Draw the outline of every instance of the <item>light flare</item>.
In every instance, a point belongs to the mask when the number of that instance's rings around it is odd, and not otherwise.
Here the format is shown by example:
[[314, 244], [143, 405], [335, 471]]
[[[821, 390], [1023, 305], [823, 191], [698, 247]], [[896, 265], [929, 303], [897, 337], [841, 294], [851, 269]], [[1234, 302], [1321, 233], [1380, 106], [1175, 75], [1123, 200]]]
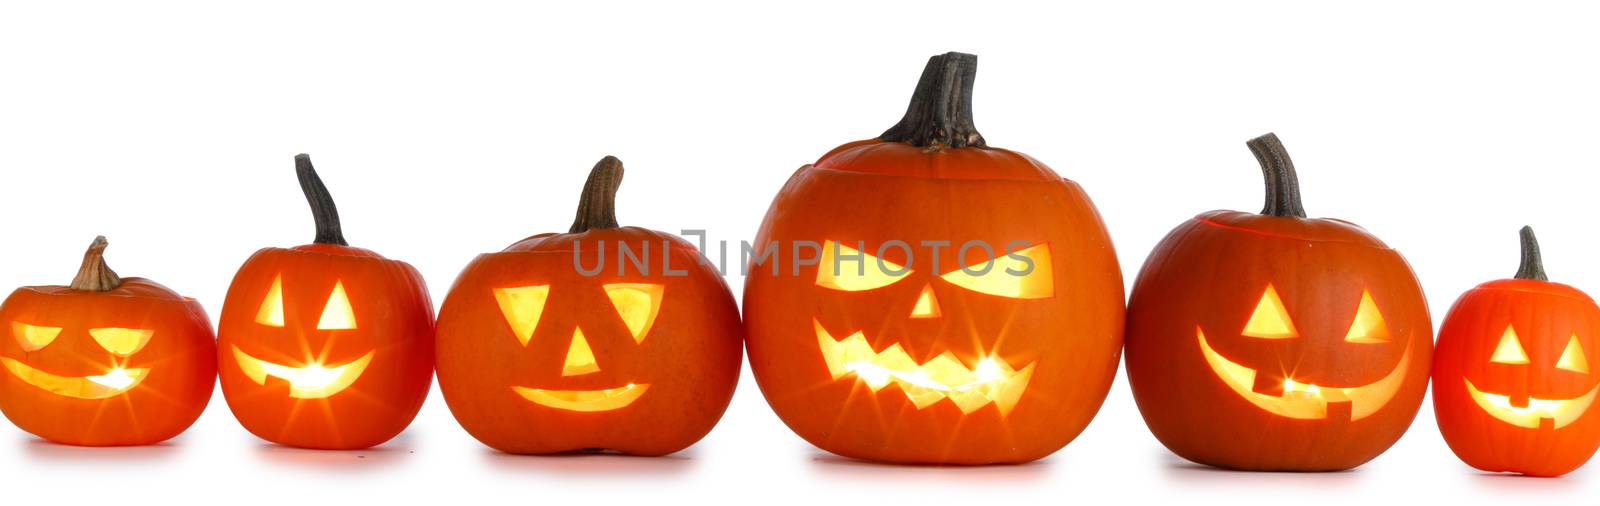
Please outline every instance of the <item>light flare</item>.
[[820, 351], [834, 380], [853, 375], [875, 393], [893, 383], [910, 399], [917, 409], [923, 409], [947, 399], [963, 412], [969, 414], [993, 403], [1003, 417], [1014, 409], [1029, 381], [1035, 365], [1030, 363], [1019, 370], [994, 357], [981, 358], [975, 367], [967, 367], [951, 351], [919, 364], [897, 343], [880, 352], [873, 350], [863, 333], [858, 331], [842, 339], [836, 339], [814, 320]]

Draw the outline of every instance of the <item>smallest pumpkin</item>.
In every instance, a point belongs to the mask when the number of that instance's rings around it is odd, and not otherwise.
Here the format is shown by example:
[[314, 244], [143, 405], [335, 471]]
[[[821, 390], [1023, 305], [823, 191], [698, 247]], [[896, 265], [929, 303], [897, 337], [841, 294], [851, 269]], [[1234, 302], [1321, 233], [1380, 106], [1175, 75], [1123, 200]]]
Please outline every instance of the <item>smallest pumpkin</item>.
[[11, 337], [0, 341], [0, 400], [0, 409], [17, 427], [52, 442], [84, 446], [115, 446], [155, 444], [184, 432], [201, 415], [212, 394], [216, 375], [215, 345], [210, 321], [199, 303], [152, 281], [140, 278], [121, 278], [105, 264], [102, 256], [108, 241], [98, 236], [86, 252], [81, 269], [70, 286], [38, 286], [17, 288], [0, 307], [0, 333]]
[[1514, 278], [1486, 282], [1462, 295], [1448, 313], [1439, 331], [1433, 381], [1433, 397], [1437, 422], [1447, 443], [1457, 456], [1472, 467], [1491, 472], [1509, 472], [1540, 476], [1558, 476], [1574, 470], [1588, 460], [1600, 446], [1600, 416], [1590, 415], [1600, 384], [1591, 366], [1596, 364], [1596, 332], [1600, 332], [1600, 307], [1585, 293], [1567, 285], [1547, 281], [1532, 228], [1522, 228], [1522, 262]]

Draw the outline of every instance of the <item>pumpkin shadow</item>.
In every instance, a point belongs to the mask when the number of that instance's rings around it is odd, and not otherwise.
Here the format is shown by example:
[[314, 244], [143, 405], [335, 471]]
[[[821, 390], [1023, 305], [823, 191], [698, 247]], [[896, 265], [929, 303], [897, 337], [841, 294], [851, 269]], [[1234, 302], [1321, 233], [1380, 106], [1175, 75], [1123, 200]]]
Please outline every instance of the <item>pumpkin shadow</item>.
[[370, 472], [389, 468], [401, 463], [415, 452], [407, 434], [403, 433], [390, 441], [375, 447], [357, 450], [325, 450], [298, 448], [262, 441], [255, 444], [255, 453], [263, 460], [275, 465], [298, 468], [307, 468], [320, 471], [339, 472]]
[[62, 463], [75, 465], [95, 463], [128, 464], [142, 465], [174, 458], [181, 452], [181, 448], [170, 441], [150, 445], [134, 446], [100, 447], [90, 447], [66, 445], [30, 437], [24, 444], [24, 450], [31, 461]]
[[1331, 471], [1301, 472], [1297, 471], [1250, 471], [1221, 468], [1192, 462], [1167, 452], [1164, 457], [1163, 470], [1169, 481], [1184, 485], [1234, 487], [1258, 485], [1259, 486], [1277, 486], [1281, 485], [1310, 487], [1314, 488], [1350, 486], [1359, 482], [1361, 475], [1354, 469]]
[[929, 480], [953, 481], [965, 484], [1033, 482], [1048, 479], [1050, 464], [1047, 459], [1018, 464], [1007, 464], [964, 466], [884, 463], [854, 459], [817, 451], [810, 460], [810, 467], [815, 474], [830, 479], [844, 479], [877, 482], [884, 481], [926, 484]]
[[575, 478], [590, 477], [611, 482], [619, 475], [634, 477], [669, 477], [683, 474], [691, 470], [697, 463], [688, 450], [664, 456], [639, 456], [610, 452], [574, 452], [546, 455], [517, 455], [484, 448], [485, 459], [491, 467], [501, 470], [523, 473], [532, 472], [557, 474]]
[[1552, 494], [1563, 494], [1581, 488], [1582, 478], [1573, 479], [1584, 470], [1581, 468], [1569, 474], [1554, 478], [1529, 476], [1509, 473], [1493, 473], [1471, 470], [1471, 482], [1475, 488], [1502, 494], [1526, 497]]

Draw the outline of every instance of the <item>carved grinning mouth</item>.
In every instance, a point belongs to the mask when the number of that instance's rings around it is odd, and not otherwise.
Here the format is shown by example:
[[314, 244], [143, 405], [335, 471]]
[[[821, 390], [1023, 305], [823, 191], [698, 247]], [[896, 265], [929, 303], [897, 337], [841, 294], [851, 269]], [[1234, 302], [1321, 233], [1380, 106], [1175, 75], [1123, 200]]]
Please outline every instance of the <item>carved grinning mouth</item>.
[[836, 339], [814, 319], [820, 351], [834, 380], [853, 375], [875, 392], [894, 384], [910, 399], [918, 410], [948, 399], [964, 413], [972, 413], [992, 403], [1003, 417], [1014, 408], [1030, 380], [1035, 364], [1030, 363], [1018, 370], [997, 357], [986, 357], [970, 368], [949, 351], [923, 363], [918, 363], [897, 343], [881, 351], [874, 351], [861, 330], [841, 339]]
[[149, 370], [144, 368], [132, 369], [114, 368], [102, 375], [79, 377], [64, 377], [38, 370], [19, 361], [9, 358], [0, 357], [0, 363], [14, 375], [24, 382], [58, 395], [74, 398], [90, 400], [103, 399], [119, 395], [137, 386], [147, 375]]
[[1512, 403], [1509, 396], [1482, 392], [1469, 380], [1463, 379], [1468, 393], [1481, 409], [1497, 419], [1516, 426], [1532, 429], [1538, 429], [1548, 420], [1552, 429], [1559, 429], [1577, 420], [1589, 407], [1600, 392], [1600, 384], [1592, 388], [1586, 393], [1577, 397], [1566, 399], [1553, 399], [1529, 398], [1525, 406], [1517, 406]]
[[1411, 348], [1407, 347], [1397, 366], [1383, 378], [1369, 384], [1352, 387], [1329, 387], [1302, 383], [1286, 378], [1281, 396], [1255, 392], [1256, 370], [1228, 360], [1210, 347], [1202, 330], [1197, 326], [1198, 342], [1206, 361], [1218, 378], [1243, 398], [1260, 408], [1280, 416], [1297, 419], [1326, 419], [1330, 405], [1348, 404], [1350, 421], [1358, 420], [1374, 414], [1391, 400], [1403, 382], [1410, 362]]
[[626, 407], [643, 395], [648, 388], [649, 384], [629, 384], [621, 387], [599, 390], [550, 390], [515, 386], [511, 387], [516, 393], [530, 401], [543, 406], [570, 411], [585, 412], [607, 411]]
[[375, 351], [370, 351], [363, 356], [351, 362], [333, 367], [326, 367], [320, 364], [314, 363], [299, 367], [287, 366], [258, 359], [234, 346], [233, 354], [238, 365], [245, 375], [257, 384], [265, 385], [269, 377], [283, 380], [289, 384], [289, 397], [299, 399], [316, 399], [329, 397], [346, 389], [357, 380], [368, 366], [375, 355]]

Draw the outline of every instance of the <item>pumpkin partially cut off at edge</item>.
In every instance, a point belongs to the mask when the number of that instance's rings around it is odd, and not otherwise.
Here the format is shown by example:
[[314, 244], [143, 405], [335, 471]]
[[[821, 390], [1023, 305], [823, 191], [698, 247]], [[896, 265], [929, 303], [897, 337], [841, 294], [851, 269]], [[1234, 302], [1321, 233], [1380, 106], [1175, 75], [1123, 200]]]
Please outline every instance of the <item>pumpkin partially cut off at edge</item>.
[[[795, 172], [776, 196], [756, 237], [756, 256], [748, 270], [744, 300], [751, 366], [768, 404], [795, 433], [817, 447], [846, 457], [900, 463], [979, 464], [1023, 462], [1041, 458], [1065, 446], [1084, 429], [1104, 401], [1118, 367], [1124, 316], [1122, 278], [1108, 233], [1084, 190], [1027, 155], [989, 146], [971, 120], [976, 56], [952, 52], [929, 59], [903, 120], [878, 138], [844, 144]], [[821, 246], [804, 266], [807, 243]], [[942, 249], [929, 249], [922, 241], [950, 241]], [[969, 247], [964, 259], [960, 247], [974, 241], [992, 248]]]

